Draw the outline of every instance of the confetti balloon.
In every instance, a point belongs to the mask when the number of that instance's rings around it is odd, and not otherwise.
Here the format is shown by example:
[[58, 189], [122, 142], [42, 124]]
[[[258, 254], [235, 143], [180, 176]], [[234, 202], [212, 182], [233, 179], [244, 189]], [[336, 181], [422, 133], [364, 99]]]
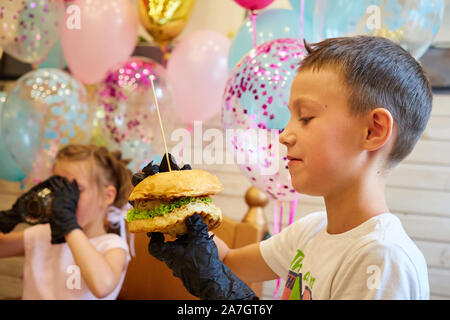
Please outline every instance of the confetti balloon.
[[159, 121], [150, 77], [154, 77], [154, 86], [166, 138], [169, 141], [175, 123], [174, 112], [172, 108], [170, 91], [165, 76], [165, 69], [158, 63], [150, 59], [139, 57], [134, 57], [109, 71], [105, 80], [99, 84], [96, 98], [97, 110], [96, 120], [99, 137], [95, 137], [97, 141], [102, 140], [108, 148], [121, 150], [124, 158], [128, 158], [132, 160], [128, 167], [133, 171], [137, 171], [141, 169], [151, 160], [157, 161], [164, 152], [163, 141], [160, 131]]
[[365, 0], [355, 1], [317, 0], [313, 31], [314, 42], [334, 37], [358, 35], [369, 35], [386, 37], [399, 44], [407, 50], [418, 60], [429, 47], [439, 30], [444, 10], [444, 0]]
[[0, 38], [0, 45], [6, 53], [23, 62], [28, 63], [38, 62], [46, 58], [47, 55], [60, 37], [60, 27], [62, 23], [64, 15], [64, 3], [60, 0], [2, 0], [0, 7], [0, 27], [1, 31]]
[[13, 42], [15, 37], [17, 37], [18, 27], [18, 11], [19, 13], [21, 3], [16, 1], [10, 0], [3, 1], [0, 5], [0, 46], [4, 46], [8, 44]]
[[37, 181], [47, 178], [50, 173], [57, 151], [62, 147], [70, 143], [87, 143], [90, 137], [92, 118], [91, 112], [87, 104], [87, 94], [84, 86], [71, 77], [66, 73], [56, 69], [40, 69], [29, 72], [20, 78], [6, 100], [2, 116], [2, 132], [5, 143], [14, 160], [25, 173]]
[[[0, 124], [0, 179], [16, 182], [22, 181], [26, 176], [25, 174], [19, 167], [13, 159], [4, 142], [1, 132], [1, 121]], [[6, 100], [7, 94], [3, 92], [0, 92], [0, 115], [2, 114], [3, 106]]]
[[297, 199], [299, 195], [293, 189], [287, 163], [287, 149], [278, 143], [279, 134], [285, 127], [289, 121], [290, 117], [288, 106], [291, 84], [297, 73], [298, 66], [307, 53], [301, 40], [293, 39], [278, 39], [259, 46], [248, 54], [234, 69], [228, 81], [223, 100], [222, 117], [222, 123], [227, 135], [227, 147], [234, 151], [235, 161], [244, 175], [257, 187], [279, 201], [291, 201]]

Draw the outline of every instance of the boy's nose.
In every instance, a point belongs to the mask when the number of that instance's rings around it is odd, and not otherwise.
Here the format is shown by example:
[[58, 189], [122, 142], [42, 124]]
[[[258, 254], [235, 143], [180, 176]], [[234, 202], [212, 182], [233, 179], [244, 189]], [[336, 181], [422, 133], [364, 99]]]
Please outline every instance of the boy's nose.
[[281, 133], [279, 137], [279, 142], [284, 145], [287, 146], [293, 145], [295, 142], [295, 137], [289, 130], [287, 126]]

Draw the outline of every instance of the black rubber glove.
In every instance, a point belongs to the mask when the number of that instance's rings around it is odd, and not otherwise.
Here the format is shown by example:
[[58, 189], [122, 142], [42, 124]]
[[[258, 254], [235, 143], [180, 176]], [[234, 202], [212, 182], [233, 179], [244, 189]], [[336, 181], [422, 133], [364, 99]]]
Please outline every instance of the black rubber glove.
[[0, 232], [4, 233], [8, 233], [12, 231], [16, 226], [18, 224], [22, 221], [22, 217], [18, 214], [12, 209], [5, 211], [0, 211]]
[[159, 260], [165, 262], [172, 271], [175, 276], [181, 279], [184, 285], [191, 294], [198, 297], [202, 300], [256, 300], [258, 298], [250, 288], [241, 280], [235, 276], [227, 266], [220, 261], [217, 248], [213, 240], [213, 236], [209, 236], [207, 226], [199, 215], [193, 215], [186, 220], [186, 225], [189, 233], [172, 242], [168, 242], [164, 243], [164, 236], [160, 233], [148, 233], [151, 238], [148, 249], [150, 254]]
[[0, 231], [3, 233], [8, 233], [12, 231], [18, 223], [25, 222], [24, 216], [25, 218], [28, 213], [28, 205], [29, 199], [32, 194], [44, 188], [50, 188], [50, 181], [57, 178], [56, 176], [53, 176], [48, 179], [34, 186], [29, 190], [18, 198], [11, 209], [6, 211], [0, 211]]
[[[161, 165], [153, 164], [152, 160], [147, 166], [143, 168], [141, 172], [134, 174], [132, 178], [132, 183], [134, 187], [147, 177], [156, 174], [160, 172], [168, 172], [169, 170], [166, 154], [164, 156], [160, 164]], [[176, 163], [175, 158], [169, 152], [169, 156], [170, 166], [172, 171], [185, 170], [193, 170], [189, 164], [184, 165], [180, 170], [179, 166]]]
[[74, 229], [83, 229], [77, 224], [76, 213], [80, 192], [76, 180], [69, 182], [66, 178], [60, 177], [59, 179], [51, 180], [50, 183], [54, 197], [52, 203], [52, 209], [50, 218], [51, 236], [51, 244], [60, 244], [65, 242], [65, 236]]

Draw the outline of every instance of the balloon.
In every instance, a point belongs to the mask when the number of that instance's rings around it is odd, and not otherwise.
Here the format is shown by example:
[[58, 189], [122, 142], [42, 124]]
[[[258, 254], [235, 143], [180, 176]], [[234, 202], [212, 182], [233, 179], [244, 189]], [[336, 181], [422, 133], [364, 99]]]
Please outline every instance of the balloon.
[[[304, 9], [305, 17], [313, 17], [316, 4], [316, 1], [318, 0], [304, 0]], [[298, 13], [299, 15], [301, 12], [301, 0], [289, 0], [289, 1], [294, 12]]]
[[142, 25], [150, 34], [158, 45], [163, 46], [168, 44], [180, 34], [183, 30], [194, 6], [196, 0], [138, 0], [139, 16]]
[[61, 43], [59, 40], [50, 51], [45, 60], [40, 63], [38, 67], [41, 68], [51, 68], [64, 69], [67, 65], [62, 52]]
[[[117, 64], [128, 59], [133, 52], [137, 43], [138, 25], [137, 13], [129, 0], [114, 0], [102, 1], [77, 0], [69, 2], [71, 7], [80, 9], [78, 11], [67, 11], [66, 16], [66, 23], [62, 29], [62, 49], [69, 68], [75, 78], [87, 84], [96, 83], [104, 79], [108, 70]], [[77, 14], [81, 17], [78, 26], [76, 18]]]
[[9, 1], [5, 1], [7, 2], [2, 3], [0, 7], [0, 31], [1, 29], [0, 38], [0, 46], [4, 46], [10, 43], [14, 42], [14, 38], [17, 37], [19, 20], [17, 19], [17, 15], [22, 5], [21, 3], [17, 2]]
[[289, 121], [290, 117], [288, 106], [291, 85], [294, 78], [297, 74], [297, 68], [307, 53], [302, 40], [298, 39], [278, 39], [261, 45], [249, 53], [235, 68], [229, 78], [223, 99], [222, 118], [222, 124], [224, 129], [231, 138], [227, 140], [227, 150], [234, 150], [237, 164], [241, 171], [256, 187], [270, 195], [274, 199], [282, 201], [291, 201], [297, 199], [299, 195], [293, 189], [287, 163], [287, 151], [284, 146], [280, 146], [278, 141], [279, 135]]
[[134, 171], [139, 171], [150, 161], [164, 153], [163, 141], [160, 131], [159, 121], [153, 94], [150, 77], [154, 77], [155, 91], [166, 137], [169, 138], [175, 126], [174, 111], [172, 107], [170, 89], [166, 80], [165, 69], [159, 64], [151, 59], [140, 57], [134, 57], [110, 70], [105, 80], [99, 84], [95, 101], [97, 108], [96, 122], [98, 123], [98, 134], [95, 138], [98, 143], [100, 141], [111, 150], [118, 149], [122, 150], [123, 158], [128, 158], [132, 160], [128, 167]]
[[[8, 180], [9, 181], [16, 182], [23, 181], [26, 175], [18, 166], [13, 159], [5, 145], [1, 132], [1, 121], [0, 123], [0, 179]], [[3, 92], [0, 92], [0, 115], [2, 114], [3, 106], [6, 100], [7, 94]]]
[[33, 0], [26, 0], [22, 1], [3, 1], [0, 10], [0, 26], [2, 30], [2, 34], [0, 37], [0, 44], [6, 53], [23, 62], [28, 63], [38, 62], [46, 57], [60, 36], [60, 28], [64, 14], [64, 6], [62, 1], [58, 0], [43, 0], [39, 1]]
[[[257, 41], [258, 45], [277, 39], [286, 38], [300, 38], [300, 15], [293, 11], [285, 9], [269, 9], [259, 14], [256, 18]], [[238, 31], [232, 42], [229, 57], [229, 69], [232, 70], [235, 66], [249, 51], [253, 49], [253, 27], [249, 17]], [[304, 18], [304, 37], [311, 40], [312, 36], [313, 16], [305, 14]]]
[[72, 143], [87, 143], [90, 137], [92, 117], [92, 111], [88, 108], [86, 90], [81, 84], [64, 72], [56, 69], [39, 69], [29, 72], [20, 78], [8, 96], [4, 106], [2, 118], [2, 132], [5, 143], [14, 160], [24, 172], [37, 180], [44, 180], [50, 173], [54, 158], [58, 150], [65, 145]]
[[424, 54], [437, 34], [443, 17], [444, 5], [444, 0], [393, 0], [383, 1], [379, 0], [339, 1], [317, 0], [316, 10], [317, 14], [314, 21], [314, 42], [333, 37], [357, 35], [369, 35], [386, 37], [399, 44], [407, 50], [418, 60]]
[[264, 8], [270, 5], [275, 0], [235, 0], [235, 2], [244, 8], [250, 10], [259, 10]]
[[183, 38], [173, 50], [167, 66], [167, 74], [169, 82], [173, 91], [174, 104], [181, 120], [187, 123], [191, 124], [196, 120], [207, 120], [220, 112], [222, 96], [228, 76], [228, 71], [227, 66], [230, 41], [227, 37], [219, 33], [212, 31], [197, 31]]

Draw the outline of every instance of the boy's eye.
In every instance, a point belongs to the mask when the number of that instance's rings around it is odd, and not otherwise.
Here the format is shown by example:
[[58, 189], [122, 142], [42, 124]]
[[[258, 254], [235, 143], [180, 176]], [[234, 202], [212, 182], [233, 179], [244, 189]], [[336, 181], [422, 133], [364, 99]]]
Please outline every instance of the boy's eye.
[[315, 118], [313, 117], [304, 117], [306, 118], [302, 118], [298, 119], [304, 124], [307, 124], [313, 119]]

